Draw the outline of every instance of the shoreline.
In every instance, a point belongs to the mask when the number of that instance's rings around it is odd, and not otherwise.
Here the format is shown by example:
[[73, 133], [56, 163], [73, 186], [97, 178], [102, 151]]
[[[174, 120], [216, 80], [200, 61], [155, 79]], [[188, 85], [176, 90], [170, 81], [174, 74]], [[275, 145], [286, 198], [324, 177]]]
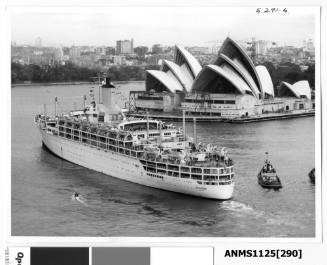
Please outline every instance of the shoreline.
[[[38, 86], [50, 86], [67, 85], [83, 85], [88, 84], [92, 85], [96, 85], [98, 84], [94, 82], [84, 81], [77, 81], [75, 82], [58, 82], [40, 83], [17, 83], [11, 84], [11, 87], [19, 87]], [[146, 81], [136, 81], [130, 80], [132, 81], [112, 81], [113, 84], [121, 84], [133, 82], [134, 83], [141, 83]]]
[[[259, 122], [277, 120], [294, 119], [292, 118], [310, 117], [315, 116], [315, 110], [311, 110], [309, 111], [298, 112], [282, 113], [271, 113], [263, 115], [250, 117], [246, 118], [223, 118], [219, 116], [212, 116], [190, 115], [185, 115], [185, 122], [193, 122], [195, 117], [197, 122], [213, 122], [236, 123], [242, 123]], [[165, 114], [159, 113], [150, 113], [149, 118], [162, 120], [165, 121], [182, 121], [183, 118], [181, 113], [179, 114], [173, 114], [169, 113]], [[129, 117], [141, 118], [145, 116], [145, 114], [137, 113], [127, 113], [126, 115]]]

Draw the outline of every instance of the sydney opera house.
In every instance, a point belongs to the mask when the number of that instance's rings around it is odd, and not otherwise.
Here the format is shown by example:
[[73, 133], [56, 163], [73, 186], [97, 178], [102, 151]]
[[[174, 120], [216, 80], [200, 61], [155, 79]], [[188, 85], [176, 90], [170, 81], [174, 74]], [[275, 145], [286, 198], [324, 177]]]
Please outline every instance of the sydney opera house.
[[226, 38], [214, 63], [202, 67], [194, 56], [182, 47], [176, 45], [174, 62], [163, 59], [160, 70], [147, 70], [146, 75], [146, 92], [138, 96], [135, 108], [143, 110], [157, 110], [166, 112], [184, 109], [187, 113], [219, 116], [229, 118], [253, 116], [263, 113], [312, 109], [311, 92], [308, 81], [300, 81], [294, 84], [282, 82], [277, 96], [275, 94], [273, 84], [269, 73], [265, 66], [261, 65], [255, 66], [251, 59], [239, 44], [230, 38]]

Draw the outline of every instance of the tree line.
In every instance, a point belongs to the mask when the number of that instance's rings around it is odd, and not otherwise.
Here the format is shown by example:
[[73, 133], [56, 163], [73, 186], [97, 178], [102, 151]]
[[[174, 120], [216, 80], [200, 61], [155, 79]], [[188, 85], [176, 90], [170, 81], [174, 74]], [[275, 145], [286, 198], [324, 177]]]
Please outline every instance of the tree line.
[[90, 77], [96, 76], [97, 71], [93, 69], [90, 69], [82, 67], [78, 67], [70, 63], [63, 65], [43, 66], [34, 64], [24, 65], [18, 63], [12, 62], [11, 65], [11, 79], [12, 83], [19, 83], [28, 81], [37, 83], [50, 82], [63, 82], [86, 81], [90, 81]]
[[146, 70], [159, 70], [161, 66], [157, 65], [149, 65], [144, 67], [136, 66], [114, 66], [110, 68], [107, 74], [113, 81], [143, 81], [145, 80]]
[[[56, 82], [66, 82], [93, 81], [100, 71], [100, 69], [93, 69], [77, 66], [69, 62], [64, 65], [43, 66], [31, 64], [27, 65], [23, 65], [18, 63], [12, 62], [11, 67], [11, 79], [12, 83], [20, 83], [28, 81], [37, 83]], [[266, 66], [271, 77], [275, 88], [279, 86], [281, 81], [285, 81], [292, 84], [301, 80], [308, 80], [311, 87], [314, 88], [315, 80], [315, 65], [310, 65], [307, 70], [301, 71], [300, 66], [290, 63], [281, 64], [276, 67], [271, 62], [267, 62], [263, 64]], [[110, 77], [112, 81], [141, 81], [145, 80], [145, 76], [146, 70], [159, 70], [160, 66], [158, 65], [150, 65], [146, 66], [112, 66], [106, 74]]]
[[[12, 62], [11, 65], [11, 83], [22, 83], [26, 81], [36, 83], [59, 82], [70, 82], [89, 81], [93, 81], [100, 71], [100, 69], [92, 69], [84, 67], [80, 67], [73, 64], [69, 62], [64, 65], [43, 66], [32, 64], [27, 65], [23, 65], [18, 63]], [[112, 81], [141, 81], [145, 80], [145, 70], [152, 69], [159, 69], [159, 66], [155, 65], [153, 66], [148, 66], [144, 67], [136, 66], [114, 66], [110, 68], [106, 74], [111, 77]]]
[[287, 63], [281, 64], [276, 67], [270, 62], [265, 62], [264, 64], [266, 67], [272, 79], [273, 85], [275, 89], [277, 89], [281, 82], [284, 81], [289, 83], [292, 84], [299, 81], [304, 80], [308, 80], [310, 87], [313, 88], [315, 87], [315, 65], [313, 64], [308, 66], [308, 69], [302, 72], [300, 66], [292, 63]]

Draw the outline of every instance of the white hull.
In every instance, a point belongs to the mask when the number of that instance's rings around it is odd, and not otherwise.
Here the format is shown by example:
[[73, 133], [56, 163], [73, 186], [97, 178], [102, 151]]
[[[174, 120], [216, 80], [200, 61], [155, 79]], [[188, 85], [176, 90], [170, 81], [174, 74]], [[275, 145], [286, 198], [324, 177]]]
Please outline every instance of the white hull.
[[[232, 197], [234, 186], [234, 182], [229, 185], [204, 185], [198, 184], [196, 180], [180, 178], [159, 174], [150, 173], [144, 170], [143, 166], [138, 159], [126, 155], [105, 150], [53, 135], [44, 130], [40, 130], [42, 136], [42, 140], [46, 147], [55, 154], [60, 157], [71, 162], [79, 165], [108, 175], [117, 178], [143, 185], [155, 188], [196, 196], [207, 198], [223, 200], [229, 199]], [[155, 175], [159, 176], [161, 177], [155, 177]]]

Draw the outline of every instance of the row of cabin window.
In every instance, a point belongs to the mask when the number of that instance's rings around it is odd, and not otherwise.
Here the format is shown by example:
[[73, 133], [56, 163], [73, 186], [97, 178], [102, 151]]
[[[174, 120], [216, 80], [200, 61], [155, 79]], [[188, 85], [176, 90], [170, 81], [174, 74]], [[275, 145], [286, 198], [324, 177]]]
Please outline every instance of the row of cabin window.
[[[90, 144], [90, 145], [99, 147], [113, 151], [117, 151], [120, 153], [121, 153], [135, 157], [141, 157], [143, 153], [137, 152], [136, 152], [133, 150], [127, 149], [131, 146], [125, 146], [128, 148], [122, 148], [119, 146], [110, 145], [110, 143], [107, 147], [106, 143], [98, 142], [100, 141], [93, 140], [86, 138], [81, 138], [82, 142]], [[69, 139], [72, 139], [78, 141], [81, 139], [79, 137], [68, 134], [64, 135], [64, 133], [59, 133], [59, 136], [65, 137]]]
[[192, 103], [202, 103], [219, 104], [235, 104], [235, 100], [209, 100], [193, 99], [185, 99], [185, 102]]
[[[149, 137], [161, 136], [160, 135], [160, 133], [149, 133]], [[73, 130], [69, 128], [66, 128], [67, 133], [68, 132], [70, 132]], [[164, 133], [165, 136], [167, 136], [171, 135], [170, 131], [169, 133]], [[138, 137], [144, 138], [144, 134], [141, 134], [137, 136], [140, 136]], [[62, 129], [61, 129], [62, 127], [60, 127], [59, 130], [62, 131]], [[82, 134], [84, 133], [86, 132], [82, 132]], [[79, 130], [74, 130], [77, 131]]]
[[163, 177], [162, 176], [154, 175], [156, 174], [147, 173], [149, 176], [158, 178], [163, 179]]
[[[108, 139], [109, 137], [109, 143], [113, 141], [128, 142], [124, 140], [120, 140], [109, 136], [110, 137], [102, 136], [98, 135], [93, 133], [81, 131], [81, 137], [82, 137], [90, 139], [94, 139], [95, 140], [97, 136], [100, 140], [101, 141], [105, 142], [107, 137]], [[64, 133], [69, 134], [79, 136], [79, 134], [80, 130], [69, 129], [63, 130], [62, 127], [59, 127], [59, 131], [62, 132], [66, 132]], [[89, 134], [89, 138], [88, 136]]]
[[[226, 175], [228, 176], [205, 176], [204, 175], [203, 180], [228, 180], [232, 179], [232, 176]], [[181, 178], [189, 178], [193, 179], [202, 180], [202, 176], [201, 175], [197, 175], [181, 173]], [[147, 171], [154, 172], [159, 172], [165, 174], [166, 172], [167, 171], [159, 170], [156, 171], [156, 170], [152, 168], [147, 168]], [[180, 173], [168, 171], [167, 174], [170, 176], [174, 176], [178, 177]]]
[[232, 181], [220, 182], [207, 182], [197, 181], [198, 184], [203, 185], [229, 185], [233, 182]]

